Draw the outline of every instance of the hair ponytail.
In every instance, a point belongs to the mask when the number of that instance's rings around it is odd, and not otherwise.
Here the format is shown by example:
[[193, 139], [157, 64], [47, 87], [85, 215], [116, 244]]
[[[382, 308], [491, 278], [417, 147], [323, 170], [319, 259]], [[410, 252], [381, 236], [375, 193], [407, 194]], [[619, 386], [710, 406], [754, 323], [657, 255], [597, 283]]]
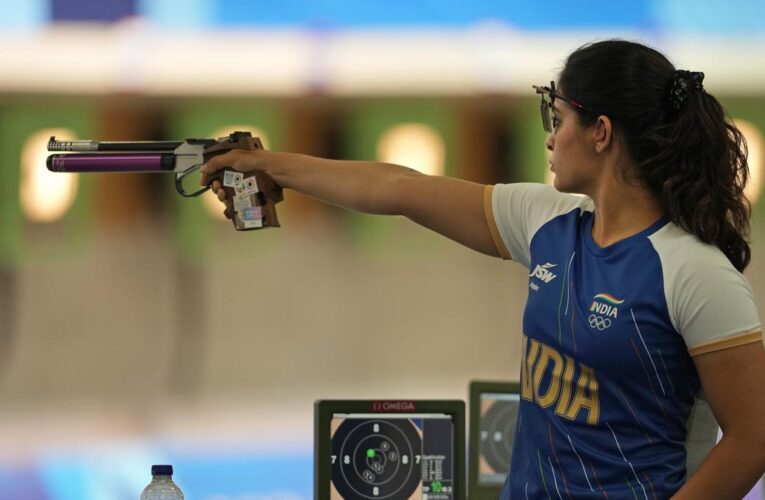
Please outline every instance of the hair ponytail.
[[662, 207], [673, 221], [705, 242], [716, 245], [740, 272], [749, 264], [751, 253], [747, 239], [749, 232], [750, 203], [744, 195], [744, 188], [748, 179], [747, 152], [744, 137], [731, 121], [727, 120], [722, 107], [716, 98], [702, 90], [690, 94], [688, 99], [668, 124], [660, 125], [648, 130], [638, 138], [638, 148], [642, 153], [638, 166], [639, 173], [648, 188], [659, 200]]
[[[660, 203], [663, 210], [672, 221], [704, 242], [717, 245], [737, 270], [743, 271], [750, 261], [751, 253], [748, 241], [751, 207], [743, 192], [748, 178], [747, 150], [743, 135], [726, 116], [721, 104], [700, 85], [704, 74], [677, 71], [663, 55], [653, 49], [633, 42], [611, 40], [585, 45], [570, 55], [560, 77], [560, 85], [564, 94], [591, 109], [597, 109], [613, 120], [614, 127], [634, 161], [635, 169], [624, 174], [645, 186]], [[585, 124], [594, 123], [597, 117], [578, 110], [579, 119]]]

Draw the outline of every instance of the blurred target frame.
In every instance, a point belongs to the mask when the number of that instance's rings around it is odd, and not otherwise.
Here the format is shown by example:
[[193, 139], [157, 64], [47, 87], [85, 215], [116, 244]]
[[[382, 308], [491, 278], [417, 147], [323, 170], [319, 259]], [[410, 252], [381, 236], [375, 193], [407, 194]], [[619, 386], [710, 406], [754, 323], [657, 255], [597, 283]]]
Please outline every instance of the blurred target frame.
[[510, 462], [520, 399], [518, 382], [505, 382], [471, 381], [469, 392], [469, 454], [468, 459], [469, 479], [468, 486], [470, 500], [494, 499], [498, 498], [510, 468]]

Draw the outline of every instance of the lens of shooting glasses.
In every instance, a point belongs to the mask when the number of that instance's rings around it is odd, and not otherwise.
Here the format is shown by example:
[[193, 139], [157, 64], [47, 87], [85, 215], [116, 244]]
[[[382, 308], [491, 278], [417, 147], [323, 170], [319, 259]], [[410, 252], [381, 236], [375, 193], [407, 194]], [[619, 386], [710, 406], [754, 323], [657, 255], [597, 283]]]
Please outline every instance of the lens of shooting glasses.
[[541, 116], [543, 127], [546, 132], [552, 132], [552, 120], [551, 115], [550, 104], [545, 100], [544, 95], [542, 95], [540, 107]]

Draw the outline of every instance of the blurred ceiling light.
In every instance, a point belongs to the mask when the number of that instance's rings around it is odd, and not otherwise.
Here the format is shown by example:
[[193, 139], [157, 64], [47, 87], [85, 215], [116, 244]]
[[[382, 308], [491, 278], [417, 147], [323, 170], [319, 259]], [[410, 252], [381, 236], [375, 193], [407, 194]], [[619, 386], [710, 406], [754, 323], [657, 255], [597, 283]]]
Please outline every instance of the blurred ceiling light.
[[748, 147], [748, 161], [750, 178], [745, 190], [746, 195], [753, 205], [756, 203], [762, 193], [763, 181], [763, 170], [765, 170], [765, 140], [761, 131], [752, 123], [744, 120], [735, 119], [734, 122], [744, 136]]
[[[233, 125], [217, 129], [208, 137], [217, 138], [225, 137], [236, 131], [247, 131], [251, 132], [252, 136], [260, 138], [264, 148], [268, 150], [270, 142], [263, 130], [251, 125]], [[206, 210], [209, 214], [217, 220], [226, 220], [223, 212], [225, 208], [212, 191], [208, 191], [201, 196]]]
[[48, 155], [47, 144], [50, 137], [55, 135], [58, 140], [76, 140], [74, 133], [67, 129], [44, 129], [35, 133], [28, 138], [23, 146], [21, 159], [20, 200], [22, 210], [27, 219], [34, 222], [53, 222], [63, 217], [73, 204], [77, 193], [78, 178], [77, 174], [68, 174], [54, 173], [47, 170], [46, 159]]
[[383, 162], [396, 164], [415, 169], [427, 175], [444, 175], [445, 169], [445, 144], [439, 132], [431, 126], [417, 123], [405, 123], [391, 127], [382, 134], [377, 146], [377, 158]]

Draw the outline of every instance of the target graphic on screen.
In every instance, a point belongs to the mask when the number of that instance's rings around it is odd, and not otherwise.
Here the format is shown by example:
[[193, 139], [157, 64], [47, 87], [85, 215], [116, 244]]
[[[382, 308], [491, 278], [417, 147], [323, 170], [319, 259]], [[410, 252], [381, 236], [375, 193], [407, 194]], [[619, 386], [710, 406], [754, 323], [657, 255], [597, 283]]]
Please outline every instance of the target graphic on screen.
[[334, 431], [331, 440], [332, 465], [331, 472], [332, 483], [336, 491], [345, 499], [407, 499], [420, 487], [422, 479], [421, 462], [422, 439], [420, 429], [409, 419], [355, 419], [349, 418], [342, 420]]
[[488, 472], [505, 474], [509, 471], [512, 446], [517, 419], [518, 407], [518, 402], [498, 400], [482, 400], [481, 408], [482, 414], [480, 421], [480, 450], [482, 461], [482, 473]]

